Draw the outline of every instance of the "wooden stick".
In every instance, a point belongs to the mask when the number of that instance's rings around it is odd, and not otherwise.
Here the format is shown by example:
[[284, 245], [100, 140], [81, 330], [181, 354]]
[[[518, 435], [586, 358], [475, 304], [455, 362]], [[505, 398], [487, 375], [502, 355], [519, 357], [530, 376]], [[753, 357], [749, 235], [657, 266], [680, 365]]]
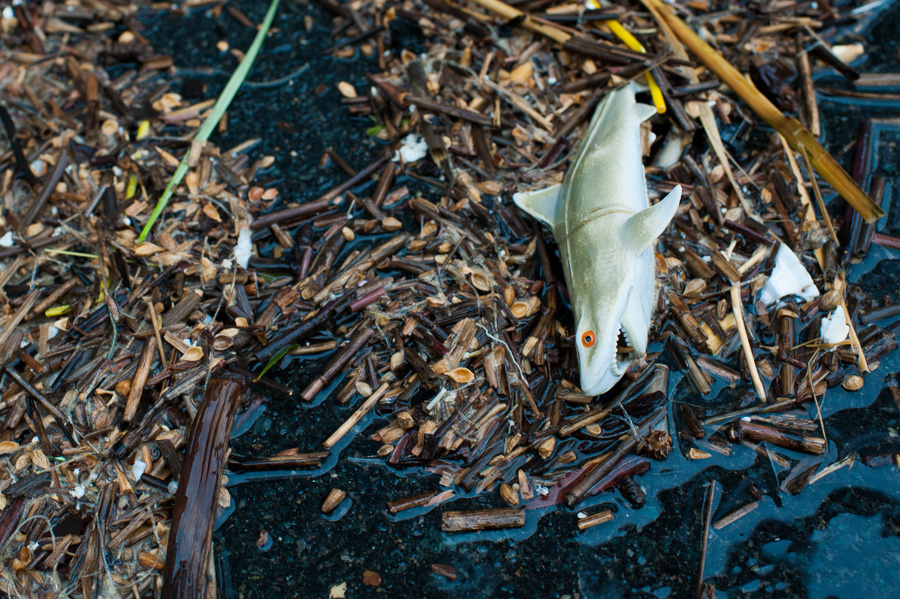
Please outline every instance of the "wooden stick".
[[156, 348], [157, 342], [155, 338], [147, 338], [144, 343], [136, 371], [131, 383], [130, 389], [123, 418], [126, 422], [131, 422], [135, 416], [144, 385], [148, 377]]
[[607, 509], [585, 517], [578, 520], [577, 525], [580, 532], [599, 524], [613, 520], [614, 517], [612, 511]]
[[527, 29], [545, 36], [561, 44], [569, 40], [572, 36], [566, 32], [559, 29], [542, 24], [537, 21], [529, 15], [505, 3], [498, 0], [471, 0], [476, 4], [499, 15], [508, 21], [521, 19], [518, 24]]
[[753, 501], [722, 517], [713, 524], [713, 528], [720, 530], [725, 527], [753, 511], [759, 507], [759, 501]]
[[467, 532], [485, 530], [493, 530], [522, 527], [525, 523], [525, 510], [520, 508], [497, 508], [476, 510], [443, 512], [442, 517], [442, 532]]
[[29, 313], [32, 307], [41, 293], [37, 290], [33, 290], [28, 296], [13, 316], [7, 320], [3, 329], [0, 333], [0, 348], [5, 343], [11, 334], [22, 321]]
[[364, 328], [360, 328], [353, 337], [341, 350], [322, 371], [320, 375], [313, 380], [301, 394], [301, 398], [306, 401], [311, 401], [320, 390], [330, 382], [371, 338], [375, 332], [374, 328], [368, 327]]
[[67, 281], [53, 292], [36, 306], [32, 310], [32, 314], [36, 316], [41, 315], [55, 303], [59, 299], [71, 290], [80, 281], [76, 276]]
[[390, 385], [386, 382], [381, 384], [375, 392], [352, 414], [350, 418], [341, 425], [323, 444], [326, 449], [329, 449], [337, 443], [368, 413], [387, 392]]
[[731, 286], [730, 293], [733, 313], [738, 332], [743, 348], [745, 357], [754, 387], [760, 400], [766, 402], [766, 394], [756, 366], [752, 351], [745, 326], [742, 312], [743, 310], [740, 292], [740, 284]]

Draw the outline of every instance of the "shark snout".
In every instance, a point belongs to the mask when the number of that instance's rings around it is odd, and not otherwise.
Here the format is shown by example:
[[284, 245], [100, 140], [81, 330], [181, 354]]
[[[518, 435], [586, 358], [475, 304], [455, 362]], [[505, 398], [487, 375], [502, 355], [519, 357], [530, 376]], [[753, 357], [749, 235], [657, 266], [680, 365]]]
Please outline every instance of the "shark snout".
[[[578, 329], [593, 330], [596, 334], [596, 341], [592, 347], [578, 346], [580, 373], [580, 385], [583, 392], [588, 395], [599, 395], [611, 389], [621, 378], [631, 365], [646, 354], [650, 318], [639, 299], [637, 289], [631, 288], [628, 293], [626, 301], [611, 315], [606, 318], [603, 326], [580, 323]], [[602, 321], [595, 318], [594, 322]]]

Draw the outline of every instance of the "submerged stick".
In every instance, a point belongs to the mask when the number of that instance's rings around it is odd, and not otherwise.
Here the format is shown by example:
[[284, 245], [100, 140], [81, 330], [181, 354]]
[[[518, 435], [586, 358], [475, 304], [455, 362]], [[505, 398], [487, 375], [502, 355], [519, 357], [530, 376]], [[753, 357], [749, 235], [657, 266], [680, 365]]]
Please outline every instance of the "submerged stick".
[[231, 427], [238, 402], [246, 387], [244, 380], [218, 376], [209, 381], [204, 398], [191, 427], [189, 442], [176, 496], [166, 556], [162, 596], [171, 599], [192, 599], [205, 597], [210, 549], [219, 484], [223, 472]]
[[704, 503], [702, 520], [701, 554], [700, 558], [698, 582], [696, 595], [697, 599], [701, 599], [703, 595], [704, 582], [704, 574], [708, 543], [709, 532], [713, 511], [713, 500], [715, 495], [716, 481], [710, 481]]
[[659, 0], [647, 0], [658, 12], [675, 34], [705, 66], [709, 68], [722, 82], [726, 84], [760, 117], [787, 139], [791, 147], [802, 154], [807, 153], [814, 168], [867, 222], [873, 222], [884, 215], [883, 211], [846, 172], [797, 119], [786, 116], [722, 56], [704, 41], [683, 21]]

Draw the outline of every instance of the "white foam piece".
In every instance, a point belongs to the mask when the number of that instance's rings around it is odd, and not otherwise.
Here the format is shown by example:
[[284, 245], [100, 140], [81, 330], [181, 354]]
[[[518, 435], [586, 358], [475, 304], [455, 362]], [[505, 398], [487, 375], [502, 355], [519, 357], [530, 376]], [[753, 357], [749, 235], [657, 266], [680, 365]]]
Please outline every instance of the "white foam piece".
[[396, 162], [401, 160], [405, 164], [413, 163], [425, 157], [428, 152], [428, 146], [423, 137], [412, 133], [404, 138], [402, 146], [395, 154], [392, 160]]
[[131, 472], [134, 477], [135, 481], [139, 481], [141, 477], [145, 472], [147, 468], [147, 464], [142, 461], [143, 460], [138, 459], [133, 464]]
[[825, 342], [831, 344], [839, 343], [848, 338], [850, 328], [846, 319], [846, 315], [842, 306], [838, 306], [828, 317], [823, 318], [821, 322], [820, 335]]
[[806, 302], [821, 295], [808, 272], [797, 257], [786, 245], [782, 244], [779, 249], [775, 259], [775, 266], [769, 278], [761, 290], [760, 298], [765, 304], [769, 305], [786, 296], [795, 295], [802, 297]]
[[249, 228], [245, 226], [240, 230], [237, 244], [235, 248], [235, 259], [240, 267], [246, 269], [250, 258], [252, 254], [253, 244], [252, 246], [251, 232]]

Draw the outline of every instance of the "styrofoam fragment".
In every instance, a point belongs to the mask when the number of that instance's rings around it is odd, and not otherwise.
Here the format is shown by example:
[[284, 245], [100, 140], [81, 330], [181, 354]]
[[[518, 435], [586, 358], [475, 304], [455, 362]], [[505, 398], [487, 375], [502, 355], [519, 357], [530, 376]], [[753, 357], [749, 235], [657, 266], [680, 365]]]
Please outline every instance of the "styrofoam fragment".
[[775, 259], [775, 265], [769, 278], [766, 282], [761, 291], [760, 299], [767, 305], [771, 304], [786, 296], [797, 295], [807, 301], [819, 296], [820, 294], [808, 272], [797, 257], [786, 245], [782, 244], [779, 249]]

